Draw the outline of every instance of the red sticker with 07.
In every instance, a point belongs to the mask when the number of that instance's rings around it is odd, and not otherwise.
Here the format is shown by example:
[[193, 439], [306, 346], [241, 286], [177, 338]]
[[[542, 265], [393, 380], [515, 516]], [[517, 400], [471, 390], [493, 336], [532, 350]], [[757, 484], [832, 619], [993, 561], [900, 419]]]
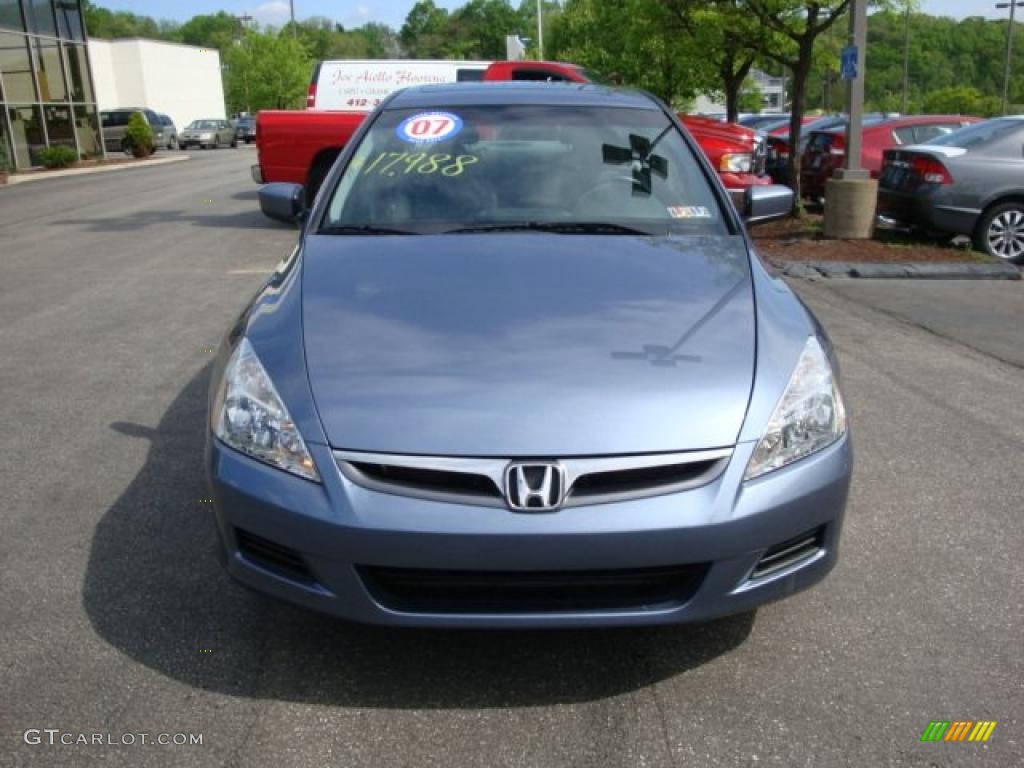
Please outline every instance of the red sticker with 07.
[[401, 122], [396, 129], [396, 136], [406, 142], [416, 144], [431, 144], [441, 142], [454, 137], [461, 131], [463, 124], [462, 118], [452, 113], [444, 112], [426, 112], [412, 115]]

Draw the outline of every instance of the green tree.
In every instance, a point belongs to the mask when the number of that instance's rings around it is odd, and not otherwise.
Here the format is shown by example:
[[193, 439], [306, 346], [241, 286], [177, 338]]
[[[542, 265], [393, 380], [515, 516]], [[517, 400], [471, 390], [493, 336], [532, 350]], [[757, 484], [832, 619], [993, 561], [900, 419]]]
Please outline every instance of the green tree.
[[206, 48], [214, 48], [224, 53], [232, 44], [243, 36], [244, 30], [240, 19], [223, 11], [210, 15], [200, 15], [193, 17], [178, 28], [176, 33], [178, 41], [190, 45]]
[[454, 58], [469, 59], [504, 59], [506, 54], [506, 35], [525, 35], [526, 19], [506, 0], [470, 0], [450, 15], [448, 24], [450, 40], [446, 53]]
[[[815, 62], [815, 43], [846, 13], [851, 0], [743, 0], [743, 4], [761, 25], [775, 34], [769, 42], [762, 38], [749, 40], [767, 57], [781, 64], [790, 71], [792, 109], [789, 135], [792, 146], [799, 147], [802, 130], [802, 124], [806, 109], [809, 77]], [[794, 212], [799, 213], [801, 209], [800, 166], [800, 152], [791, 152], [788, 171], [791, 186], [794, 190]]]
[[399, 39], [406, 55], [413, 58], [443, 58], [446, 50], [449, 15], [446, 9], [437, 7], [432, 0], [419, 0], [410, 11], [399, 33]]
[[743, 84], [738, 101], [739, 111], [756, 113], [762, 109], [763, 103], [763, 95], [761, 90], [757, 83], [749, 77]]
[[87, 32], [92, 37], [110, 39], [132, 37], [141, 37], [155, 39], [168, 39], [166, 35], [174, 32], [176, 26], [168, 22], [158, 24], [154, 19], [124, 11], [112, 11], [98, 6], [89, 0], [84, 0], [83, 8]]
[[651, 91], [667, 102], [678, 107], [691, 100], [697, 93], [717, 84], [713, 63], [705, 48], [693, 37], [682, 32], [679, 22], [670, 20], [660, 0], [569, 0], [553, 24], [550, 49], [552, 57], [573, 61], [605, 75], [616, 75], [625, 83]]
[[224, 53], [226, 97], [231, 112], [255, 112], [261, 109], [295, 109], [303, 107], [313, 61], [303, 43], [289, 32], [269, 30], [265, 32], [248, 31], [238, 44], [229, 46]]
[[976, 88], [969, 86], [955, 86], [934, 91], [924, 96], [921, 109], [926, 113], [935, 114], [955, 114], [985, 116], [993, 116], [1000, 113], [1001, 107], [1001, 98], [994, 96], [986, 96]]
[[122, 142], [122, 146], [126, 151], [130, 152], [137, 158], [146, 157], [154, 152], [154, 139], [152, 129], [141, 112], [134, 112], [129, 119]]

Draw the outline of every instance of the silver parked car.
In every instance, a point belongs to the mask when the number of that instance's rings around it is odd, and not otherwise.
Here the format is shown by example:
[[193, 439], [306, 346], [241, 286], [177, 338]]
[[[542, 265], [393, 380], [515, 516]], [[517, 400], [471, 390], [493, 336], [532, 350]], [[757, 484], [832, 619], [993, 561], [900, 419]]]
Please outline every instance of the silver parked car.
[[[228, 331], [212, 368], [206, 458], [224, 564], [234, 577], [258, 590], [352, 620], [405, 626], [538, 627], [631, 625], [699, 621], [750, 609], [820, 582], [836, 562], [853, 454], [832, 345], [814, 316], [753, 252], [743, 224], [718, 176], [673, 112], [648, 94], [589, 85], [566, 87], [524, 82], [415, 87], [393, 94], [366, 122], [333, 167], [309, 212], [300, 185], [268, 184], [259, 193], [265, 213], [304, 220], [299, 244]], [[793, 198], [788, 188], [754, 187], [744, 203], [749, 220], [789, 213]]]
[[224, 144], [233, 148], [237, 147], [237, 140], [234, 129], [228, 121], [219, 119], [202, 119], [191, 122], [178, 137], [178, 143], [181, 149], [186, 149], [192, 146], [197, 146], [204, 149], [214, 149]]
[[178, 132], [173, 120], [169, 115], [163, 114], [158, 114], [162, 128], [162, 140], [161, 145], [166, 147], [169, 151], [178, 147]]
[[1024, 115], [993, 119], [970, 126], [922, 144], [889, 150], [885, 153], [879, 192], [879, 215], [881, 226], [910, 228], [937, 234], [971, 236], [978, 250], [1014, 263], [1024, 264]]

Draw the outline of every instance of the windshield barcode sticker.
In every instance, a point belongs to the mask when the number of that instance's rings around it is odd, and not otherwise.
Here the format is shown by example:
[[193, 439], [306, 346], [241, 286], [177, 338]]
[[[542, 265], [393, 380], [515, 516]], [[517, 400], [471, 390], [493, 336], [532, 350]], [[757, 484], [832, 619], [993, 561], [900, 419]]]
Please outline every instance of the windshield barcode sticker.
[[397, 137], [406, 142], [416, 144], [432, 144], [447, 140], [459, 134], [463, 125], [462, 119], [457, 115], [446, 112], [431, 112], [416, 114], [406, 119], [399, 124], [396, 130]]
[[702, 206], [668, 206], [667, 211], [672, 218], [677, 219], [702, 218], [712, 218], [712, 214], [709, 208]]

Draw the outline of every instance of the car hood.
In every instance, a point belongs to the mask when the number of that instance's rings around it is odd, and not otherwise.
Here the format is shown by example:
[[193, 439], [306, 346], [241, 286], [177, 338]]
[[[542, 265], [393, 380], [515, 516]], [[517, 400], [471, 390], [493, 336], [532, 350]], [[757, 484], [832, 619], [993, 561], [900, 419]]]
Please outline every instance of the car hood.
[[544, 457], [678, 451], [734, 445], [751, 395], [755, 353], [755, 317], [750, 267], [744, 241], [739, 237], [658, 238], [517, 233], [434, 236], [308, 236], [303, 251], [303, 332], [308, 373], [315, 404], [331, 446], [355, 450], [459, 456]]

